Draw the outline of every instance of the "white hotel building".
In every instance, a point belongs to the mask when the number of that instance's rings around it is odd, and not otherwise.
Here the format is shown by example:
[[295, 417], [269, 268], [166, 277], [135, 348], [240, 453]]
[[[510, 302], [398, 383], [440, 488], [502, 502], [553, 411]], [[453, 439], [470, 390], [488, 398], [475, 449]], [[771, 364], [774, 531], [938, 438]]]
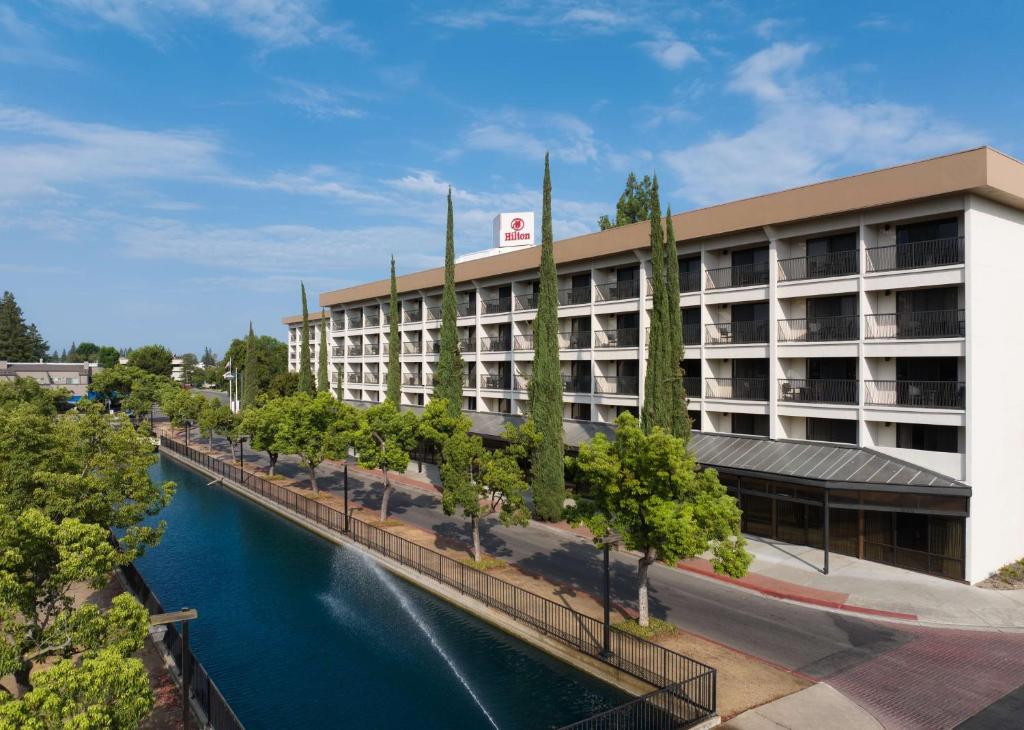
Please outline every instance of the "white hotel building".
[[[1024, 481], [1017, 460], [1024, 448], [1024, 390], [1013, 385], [1024, 361], [1024, 328], [1011, 295], [1024, 279], [1024, 165], [987, 147], [679, 214], [673, 218], [678, 244], [685, 353], [683, 363], [698, 462], [716, 468], [743, 508], [745, 532], [789, 542], [823, 546], [840, 553], [971, 582], [1024, 555]], [[639, 411], [644, 391], [645, 349], [651, 300], [648, 223], [555, 242], [567, 445], [608, 427], [622, 410]], [[504, 420], [516, 420], [526, 412], [540, 249], [518, 245], [465, 257], [456, 266], [459, 335], [465, 366], [465, 405], [481, 434], [494, 438]], [[332, 390], [340, 399], [373, 402], [383, 398], [387, 359], [389, 283], [379, 281], [319, 295], [329, 329]], [[403, 403], [417, 407], [429, 400], [438, 357], [443, 270], [435, 269], [399, 277]], [[297, 368], [299, 318], [288, 317], [291, 368]]]

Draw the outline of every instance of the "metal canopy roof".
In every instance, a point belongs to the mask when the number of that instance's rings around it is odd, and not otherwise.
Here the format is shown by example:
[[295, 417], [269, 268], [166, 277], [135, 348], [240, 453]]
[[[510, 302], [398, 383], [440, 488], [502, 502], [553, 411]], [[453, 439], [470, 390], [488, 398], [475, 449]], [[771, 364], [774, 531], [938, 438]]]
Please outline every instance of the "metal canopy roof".
[[[971, 487], [952, 478], [868, 448], [835, 444], [772, 440], [762, 437], [694, 432], [690, 445], [699, 464], [706, 467], [755, 475], [774, 475], [790, 480], [831, 488], [838, 488], [942, 494], [952, 496], [971, 496]], [[474, 433], [485, 438], [500, 438], [507, 424], [521, 425], [525, 419], [521, 416], [493, 413], [470, 412]], [[569, 420], [563, 422], [566, 446], [574, 449], [600, 432], [613, 439], [615, 430], [612, 424]], [[346, 401], [359, 406], [374, 405], [364, 401]], [[403, 406], [420, 414], [423, 407]]]

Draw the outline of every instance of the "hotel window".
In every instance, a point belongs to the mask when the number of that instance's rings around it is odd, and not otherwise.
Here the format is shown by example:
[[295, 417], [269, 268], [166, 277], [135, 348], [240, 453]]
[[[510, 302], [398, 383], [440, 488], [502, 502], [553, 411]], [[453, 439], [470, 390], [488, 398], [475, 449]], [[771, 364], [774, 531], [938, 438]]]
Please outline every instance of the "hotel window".
[[844, 419], [806, 418], [806, 440], [854, 444], [857, 440], [857, 426], [856, 421]]
[[572, 403], [570, 406], [570, 418], [576, 420], [583, 420], [587, 421], [591, 420], [591, 406], [587, 403]]
[[926, 424], [898, 424], [897, 431], [897, 447], [901, 448], [952, 453], [957, 453], [959, 449], [958, 440], [958, 427]]

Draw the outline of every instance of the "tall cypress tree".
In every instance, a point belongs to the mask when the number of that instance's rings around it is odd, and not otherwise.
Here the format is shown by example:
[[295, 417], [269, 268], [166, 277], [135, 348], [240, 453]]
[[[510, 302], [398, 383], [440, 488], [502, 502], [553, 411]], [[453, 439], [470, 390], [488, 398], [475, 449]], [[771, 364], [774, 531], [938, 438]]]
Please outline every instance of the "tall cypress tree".
[[557, 277], [554, 259], [551, 214], [551, 188], [549, 159], [546, 153], [543, 186], [542, 242], [537, 313], [534, 323], [535, 354], [532, 377], [529, 384], [529, 404], [530, 414], [541, 437], [532, 459], [532, 484], [534, 503], [538, 514], [541, 518], [554, 521], [561, 517], [565, 496], [564, 473], [563, 412], [563, 397], [558, 338]]
[[659, 393], [665, 393], [670, 375], [666, 366], [668, 354], [667, 330], [670, 325], [667, 321], [668, 297], [665, 264], [664, 243], [657, 176], [654, 177], [652, 188], [650, 226], [650, 248], [651, 252], [653, 297], [645, 376], [644, 401], [641, 416], [641, 424], [646, 433], [656, 426], [660, 426], [668, 430], [671, 426], [670, 410]]
[[686, 395], [682, 380], [683, 372], [681, 367], [684, 351], [682, 331], [682, 318], [679, 303], [679, 293], [680, 287], [678, 251], [672, 218], [671, 206], [667, 206], [666, 215], [665, 268], [666, 267], [669, 341], [667, 356], [671, 386], [670, 413], [672, 434], [689, 442], [691, 427], [687, 412]]
[[258, 393], [258, 382], [257, 373], [258, 367], [254, 332], [251, 320], [246, 343], [243, 377], [244, 381], [241, 397], [241, 407], [244, 409], [255, 404]]
[[299, 370], [298, 391], [312, 395], [316, 393], [311, 368], [311, 359], [309, 343], [310, 338], [307, 299], [304, 283], [300, 282], [302, 309], [302, 320]]
[[390, 301], [389, 311], [390, 315], [389, 344], [389, 353], [387, 379], [386, 398], [397, 407], [401, 405], [401, 382], [399, 316], [398, 298], [394, 255], [391, 259], [390, 280]]
[[316, 382], [318, 392], [329, 392], [330, 388], [328, 371], [327, 332], [328, 319], [321, 310], [317, 379]]
[[[5, 290], [0, 301], [0, 360], [12, 362], [33, 362], [45, 358], [48, 353], [48, 346], [39, 333], [35, 325], [26, 323], [23, 313], [12, 292]], [[75, 347], [74, 342], [70, 354], [74, 354]]]
[[440, 353], [433, 394], [435, 398], [447, 399], [449, 412], [454, 416], [458, 416], [462, 407], [463, 369], [463, 362], [458, 346], [456, 293], [455, 292], [453, 210], [451, 187], [449, 188], [447, 202], [447, 222], [445, 252], [445, 270], [442, 300], [442, 312], [440, 334]]

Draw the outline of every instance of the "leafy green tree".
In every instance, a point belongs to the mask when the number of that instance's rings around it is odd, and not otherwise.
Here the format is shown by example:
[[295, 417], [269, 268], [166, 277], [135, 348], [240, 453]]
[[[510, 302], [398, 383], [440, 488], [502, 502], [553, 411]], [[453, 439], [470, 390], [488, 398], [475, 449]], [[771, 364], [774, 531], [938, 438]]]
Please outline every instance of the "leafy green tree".
[[526, 526], [531, 516], [525, 498], [529, 487], [522, 469], [513, 451], [508, 449], [486, 451], [480, 437], [469, 434], [469, 419], [462, 415], [458, 428], [444, 443], [440, 469], [442, 485], [442, 508], [446, 515], [454, 515], [459, 511], [470, 520], [474, 561], [481, 563], [480, 522], [488, 516], [497, 513], [502, 524]]
[[202, 366], [205, 368], [209, 368], [215, 366], [217, 362], [216, 356], [209, 346], [205, 346], [204, 352], [200, 361]]
[[401, 342], [399, 331], [399, 310], [394, 256], [392, 256], [390, 269], [389, 328], [389, 350], [388, 367], [386, 385], [386, 397], [397, 409], [401, 403], [401, 376], [400, 353]]
[[309, 342], [310, 336], [308, 308], [306, 292], [304, 284], [300, 282], [301, 292], [302, 314], [299, 372], [299, 392], [311, 395], [315, 394], [315, 386], [311, 369], [311, 358]]
[[383, 477], [383, 490], [379, 516], [382, 522], [387, 519], [389, 500], [394, 489], [390, 477], [390, 472], [403, 473], [409, 465], [411, 450], [416, 447], [419, 430], [417, 416], [410, 411], [400, 411], [392, 401], [386, 400], [361, 412], [358, 427], [353, 436], [353, 444], [357, 452], [359, 465], [367, 469], [380, 469]]
[[248, 377], [250, 373], [254, 375], [257, 371], [257, 361], [255, 337], [251, 320], [248, 335], [247, 334], [243, 374], [243, 386], [241, 398], [241, 406], [243, 410], [254, 405], [259, 391], [259, 385], [256, 377]]
[[[62, 388], [45, 388], [32, 378], [17, 378], [10, 381], [0, 381], [0, 408], [7, 406], [12, 406], [22, 403], [31, 403], [39, 413], [45, 415], [55, 415], [66, 402], [71, 392]], [[0, 453], [5, 453], [1, 448]]]
[[648, 220], [653, 210], [653, 184], [650, 176], [645, 175], [641, 182], [637, 180], [635, 173], [630, 172], [627, 177], [625, 188], [617, 203], [615, 221], [611, 221], [608, 215], [601, 216], [598, 222], [601, 231], [638, 222]]
[[212, 449], [212, 442], [214, 434], [220, 434], [226, 437], [238, 427], [234, 414], [229, 406], [215, 398], [206, 399], [199, 412], [197, 422], [201, 436], [208, 439], [208, 444]]
[[282, 373], [288, 372], [288, 348], [287, 344], [271, 336], [265, 335], [255, 335], [253, 342], [256, 358], [255, 370], [249, 371], [247, 364], [248, 337], [232, 339], [219, 368], [215, 365], [210, 368], [205, 376], [206, 382], [222, 384], [222, 374], [230, 360], [234, 367], [244, 374], [244, 380], [248, 382], [254, 379], [258, 393], [267, 392], [273, 379]]
[[358, 421], [354, 408], [338, 401], [326, 393], [319, 393], [313, 396], [301, 392], [296, 395], [279, 400], [280, 420], [275, 441], [279, 452], [293, 454], [298, 457], [303, 468], [309, 473], [311, 485], [315, 495], [320, 495], [316, 469], [327, 458], [347, 458], [349, 441]]
[[[671, 430], [671, 406], [665, 402], [664, 392], [671, 387], [672, 374], [668, 366], [670, 341], [668, 314], [670, 296], [667, 290], [667, 281], [665, 265], [664, 234], [661, 218], [657, 177], [653, 180], [650, 225], [650, 241], [653, 295], [644, 389], [644, 399], [641, 414], [641, 422], [645, 431], [649, 431], [656, 426]], [[678, 309], [678, 293], [675, 300]]]
[[131, 375], [128, 394], [122, 401], [122, 405], [132, 416], [136, 423], [145, 416], [152, 417], [152, 410], [157, 401], [159, 389], [165, 380], [146, 371], [130, 368], [137, 371]]
[[665, 250], [667, 326], [669, 336], [666, 357], [670, 390], [669, 406], [671, 423], [670, 430], [672, 434], [683, 439], [685, 444], [689, 442], [691, 431], [691, 425], [687, 410], [687, 395], [683, 386], [683, 374], [681, 364], [684, 353], [682, 330], [682, 318], [679, 299], [680, 284], [679, 273], [679, 257], [670, 205], [666, 213], [666, 231]]
[[320, 334], [318, 358], [317, 387], [318, 392], [330, 392], [330, 383], [328, 369], [328, 347], [327, 332], [329, 320], [321, 311], [322, 315], [319, 330]]
[[100, 351], [100, 347], [94, 343], [85, 341], [75, 346], [74, 352], [68, 362], [91, 362], [96, 359]]
[[276, 374], [267, 387], [266, 391], [266, 395], [271, 398], [276, 398], [290, 396], [298, 392], [298, 373], [292, 372], [284, 372]]
[[752, 559], [740, 533], [740, 513], [735, 500], [727, 494], [713, 469], [698, 470], [695, 460], [683, 441], [657, 426], [646, 434], [631, 414], [625, 413], [618, 418], [615, 442], [610, 441], [603, 433], [582, 445], [573, 465], [579, 482], [589, 488], [589, 499], [580, 501], [569, 520], [575, 524], [586, 523], [599, 543], [609, 537], [618, 536], [626, 549], [640, 552], [637, 577], [639, 625], [649, 626], [648, 569], [657, 559], [673, 565], [680, 560], [699, 556], [711, 549], [714, 571], [736, 577], [744, 575]]
[[117, 349], [111, 346], [101, 346], [97, 353], [96, 360], [99, 366], [103, 368], [111, 368], [117, 366], [119, 362], [119, 353]]
[[449, 186], [447, 202], [447, 218], [445, 256], [445, 269], [443, 290], [440, 335], [440, 350], [433, 394], [434, 399], [443, 399], [453, 415], [460, 413], [463, 400], [463, 362], [458, 345], [457, 318], [457, 308], [455, 286], [455, 265], [452, 192]]
[[244, 411], [240, 428], [242, 432], [249, 435], [251, 444], [254, 449], [265, 451], [268, 455], [270, 476], [274, 476], [280, 452], [280, 436], [285, 420], [285, 400], [280, 398], [271, 398], [261, 397], [255, 406]]
[[565, 497], [563, 423], [563, 396], [558, 337], [557, 278], [553, 252], [550, 167], [546, 153], [543, 186], [542, 243], [537, 314], [534, 323], [535, 356], [532, 377], [529, 383], [529, 414], [542, 437], [532, 457], [531, 479], [535, 509], [542, 519], [554, 521], [561, 517]]
[[153, 344], [134, 349], [128, 354], [128, 365], [142, 369], [155, 375], [170, 377], [172, 370], [173, 353], [165, 347], [157, 344]]
[[198, 359], [194, 353], [189, 352], [181, 355], [182, 365], [183, 381], [185, 384], [192, 385], [196, 373], [199, 369], [198, 363]]
[[207, 399], [200, 394], [185, 389], [174, 383], [167, 383], [158, 390], [158, 401], [162, 410], [168, 418], [172, 426], [177, 429], [189, 428], [197, 422]]
[[26, 323], [23, 313], [12, 292], [6, 290], [0, 300], [0, 360], [12, 362], [33, 362], [41, 360], [47, 356], [49, 348], [34, 324]]

